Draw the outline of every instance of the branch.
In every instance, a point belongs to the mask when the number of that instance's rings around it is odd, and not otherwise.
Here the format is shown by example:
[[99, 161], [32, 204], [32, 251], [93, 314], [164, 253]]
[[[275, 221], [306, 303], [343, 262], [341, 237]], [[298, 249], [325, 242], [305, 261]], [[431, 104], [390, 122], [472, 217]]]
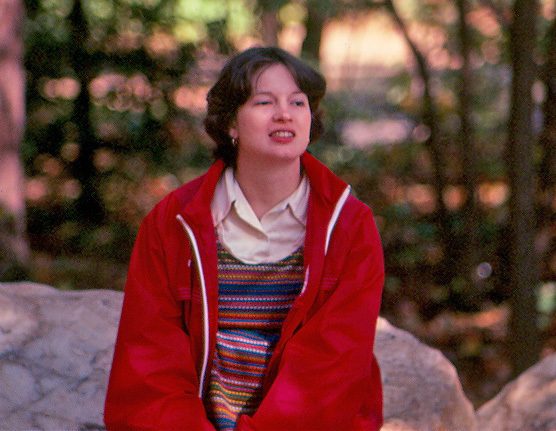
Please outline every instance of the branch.
[[391, 15], [394, 21], [399, 28], [417, 63], [418, 73], [422, 80], [424, 88], [423, 101], [423, 113], [422, 111], [423, 122], [429, 129], [430, 135], [426, 143], [431, 155], [434, 168], [434, 175], [433, 182], [437, 197], [436, 201], [438, 206], [437, 214], [440, 233], [440, 241], [445, 243], [451, 236], [450, 229], [447, 218], [447, 209], [442, 198], [442, 192], [447, 184], [447, 182], [443, 167], [444, 166], [439, 134], [439, 120], [431, 89], [431, 74], [425, 57], [411, 38], [406, 25], [398, 13], [392, 0], [384, 0], [383, 5]]

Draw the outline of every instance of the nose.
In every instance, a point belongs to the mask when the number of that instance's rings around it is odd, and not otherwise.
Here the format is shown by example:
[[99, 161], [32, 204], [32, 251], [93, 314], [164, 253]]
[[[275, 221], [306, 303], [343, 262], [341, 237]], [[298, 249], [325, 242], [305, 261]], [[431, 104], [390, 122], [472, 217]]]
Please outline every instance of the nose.
[[289, 105], [287, 102], [281, 102], [276, 105], [276, 110], [274, 114], [274, 120], [277, 121], [290, 121], [293, 119], [292, 118]]

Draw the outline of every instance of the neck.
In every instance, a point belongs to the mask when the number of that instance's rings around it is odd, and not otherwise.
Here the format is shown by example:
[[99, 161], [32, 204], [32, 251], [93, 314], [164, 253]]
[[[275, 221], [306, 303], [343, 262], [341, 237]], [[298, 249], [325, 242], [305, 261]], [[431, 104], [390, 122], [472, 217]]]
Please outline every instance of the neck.
[[274, 163], [260, 164], [244, 163], [238, 158], [235, 176], [245, 196], [252, 208], [254, 212], [259, 219], [280, 202], [292, 194], [299, 185], [301, 178], [300, 163], [300, 159], [286, 163]]

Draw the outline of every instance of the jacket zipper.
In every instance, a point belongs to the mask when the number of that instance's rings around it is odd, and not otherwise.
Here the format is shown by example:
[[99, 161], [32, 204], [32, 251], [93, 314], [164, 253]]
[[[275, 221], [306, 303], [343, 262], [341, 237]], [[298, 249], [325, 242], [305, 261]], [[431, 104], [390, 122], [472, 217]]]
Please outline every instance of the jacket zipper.
[[198, 394], [199, 398], [202, 398], [206, 371], [208, 365], [209, 355], [209, 328], [208, 305], [207, 293], [200, 254], [197, 242], [193, 231], [180, 214], [179, 213], [176, 217], [183, 227], [190, 241], [194, 254], [200, 282], [203, 310], [203, 330], [204, 334], [203, 341], [204, 348], [203, 357], [203, 362], [199, 378], [199, 390]]
[[[204, 344], [203, 363], [199, 378], [200, 382], [198, 396], [202, 399], [206, 370], [208, 365], [209, 355], [209, 327], [208, 304], [207, 293], [200, 254], [197, 242], [193, 231], [179, 213], [176, 217], [184, 229], [190, 241], [194, 254], [196, 260], [202, 295], [203, 313], [203, 324], [204, 336], [203, 340]], [[324, 254], [326, 256], [328, 249], [331, 236], [342, 209], [350, 194], [351, 187], [348, 185], [337, 202], [327, 229], [327, 231]], [[308, 279], [309, 266], [306, 271], [304, 284], [301, 294], [305, 290]]]
[[328, 249], [331, 236], [334, 228], [339, 217], [341, 211], [350, 194], [351, 186], [348, 185], [342, 194], [337, 202], [327, 229], [326, 241], [325, 244], [324, 256], [326, 256]]
[[[336, 224], [342, 209], [349, 196], [352, 187], [348, 185], [338, 200], [335, 207], [329, 223], [327, 228], [327, 232], [325, 244], [324, 256], [326, 256], [328, 249], [331, 236], [334, 228]], [[305, 274], [303, 286], [300, 295], [302, 295], [305, 291], [308, 283], [309, 275], [309, 266], [308, 266]]]

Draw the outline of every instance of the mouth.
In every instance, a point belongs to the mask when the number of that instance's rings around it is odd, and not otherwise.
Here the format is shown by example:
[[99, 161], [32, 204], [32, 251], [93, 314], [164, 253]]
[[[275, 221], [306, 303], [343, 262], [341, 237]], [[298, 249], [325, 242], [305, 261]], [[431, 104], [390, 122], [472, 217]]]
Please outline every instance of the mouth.
[[277, 130], [270, 133], [270, 136], [282, 139], [290, 139], [295, 137], [295, 133], [293, 131], [289, 130]]

